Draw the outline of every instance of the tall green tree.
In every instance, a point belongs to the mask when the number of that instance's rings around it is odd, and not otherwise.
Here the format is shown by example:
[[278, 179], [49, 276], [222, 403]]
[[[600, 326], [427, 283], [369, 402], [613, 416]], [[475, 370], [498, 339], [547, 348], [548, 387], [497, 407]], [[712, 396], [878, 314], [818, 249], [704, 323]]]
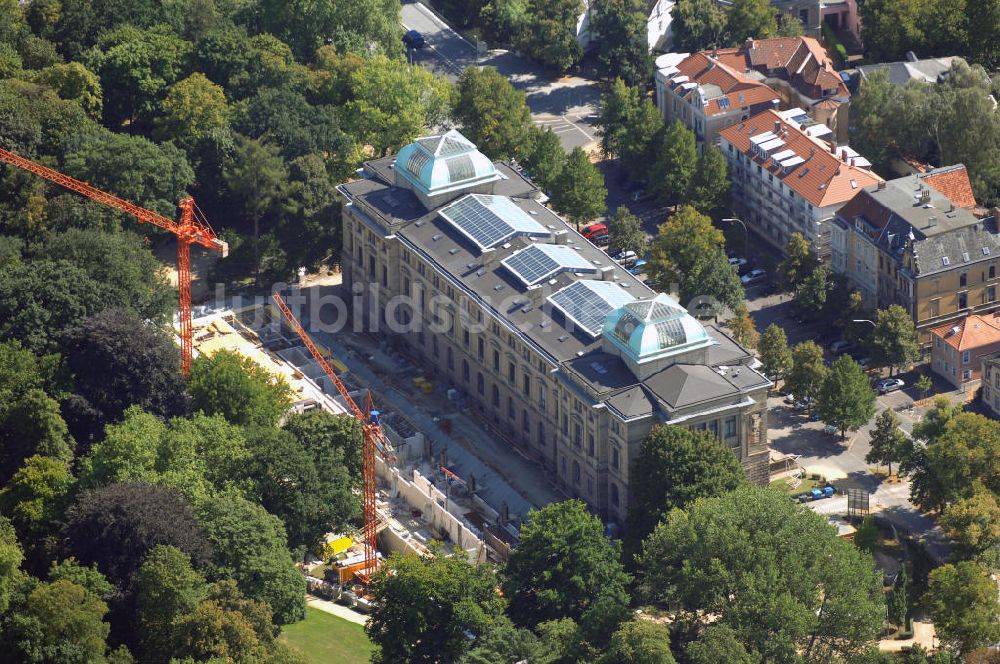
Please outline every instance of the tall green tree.
[[985, 489], [979, 489], [970, 497], [961, 499], [945, 508], [939, 522], [946, 534], [955, 546], [954, 554], [957, 559], [970, 559], [978, 561], [994, 569], [1000, 566], [1000, 502], [995, 494]]
[[608, 634], [625, 618], [629, 599], [626, 589], [629, 578], [622, 568], [619, 543], [610, 541], [604, 534], [601, 521], [589, 513], [583, 503], [576, 499], [552, 504], [531, 512], [521, 529], [520, 544], [507, 561], [503, 571], [502, 588], [510, 603], [508, 613], [515, 622], [522, 625], [534, 625], [547, 620], [570, 618], [581, 622], [589, 634]]
[[629, 544], [638, 550], [638, 544], [648, 536], [665, 515], [675, 508], [684, 508], [699, 498], [718, 496], [734, 489], [745, 481], [744, 471], [732, 450], [715, 436], [707, 432], [690, 430], [680, 426], [657, 426], [644, 438], [631, 472], [634, 503], [630, 506], [627, 531]]
[[300, 59], [310, 58], [315, 50], [325, 43], [331, 44], [340, 52], [401, 56], [403, 47], [400, 37], [401, 25], [399, 0], [362, 0], [346, 3], [329, 0], [310, 2], [303, 0], [264, 0], [253, 5], [237, 5], [245, 12], [254, 31], [273, 34], [291, 46]]
[[783, 329], [772, 322], [762, 334], [759, 344], [759, 356], [763, 366], [762, 370], [764, 374], [773, 380], [777, 380], [787, 375], [793, 367], [792, 353], [787, 342], [787, 337]]
[[728, 260], [724, 252], [720, 250], [707, 255], [680, 284], [680, 296], [688, 308], [708, 306], [710, 311], [716, 316], [721, 315], [725, 309], [736, 311], [745, 301], [745, 291], [736, 269]]
[[18, 541], [14, 527], [6, 517], [0, 515], [0, 612], [5, 613], [10, 605], [11, 599], [16, 589], [20, 585], [21, 575], [20, 566], [24, 558], [22, 550]]
[[812, 253], [808, 242], [800, 232], [794, 232], [789, 237], [784, 250], [785, 257], [777, 268], [780, 284], [785, 288], [794, 290], [811, 274], [815, 271], [818, 261]]
[[453, 113], [465, 136], [475, 143], [479, 150], [494, 160], [506, 160], [522, 156], [527, 152], [532, 124], [530, 112], [525, 100], [525, 94], [512, 86], [506, 77], [500, 74], [495, 68], [470, 66], [460, 76], [457, 87], [457, 97]]
[[371, 617], [365, 629], [376, 647], [374, 662], [424, 662], [455, 661], [469, 649], [471, 640], [467, 634], [478, 636], [485, 634], [502, 617], [505, 602], [496, 592], [497, 577], [489, 566], [474, 566], [462, 558], [437, 556], [427, 558], [394, 554], [381, 568], [373, 580], [372, 591], [374, 598]]
[[565, 165], [552, 187], [551, 197], [554, 208], [579, 227], [580, 224], [593, 219], [606, 211], [605, 199], [607, 194], [602, 175], [580, 147], [575, 147], [567, 158]]
[[234, 579], [242, 593], [252, 600], [266, 603], [272, 610], [274, 623], [287, 625], [305, 618], [305, 578], [295, 566], [287, 547], [287, 540], [282, 521], [257, 504], [231, 493], [207, 499], [198, 506], [198, 519], [214, 551], [207, 575], [210, 579]]
[[155, 119], [156, 130], [155, 135], [161, 141], [171, 140], [184, 149], [192, 161], [196, 161], [197, 151], [203, 141], [213, 133], [228, 128], [230, 112], [223, 88], [209, 80], [204, 74], [197, 72], [172, 85], [162, 103], [162, 114]]
[[735, 341], [746, 348], [751, 350], [757, 347], [761, 337], [757, 331], [755, 323], [744, 303], [740, 303], [735, 310], [733, 318], [727, 321]]
[[647, 5], [641, 0], [600, 0], [591, 7], [591, 29], [599, 38], [598, 57], [610, 78], [622, 78], [629, 86], [644, 85], [652, 74], [652, 62], [647, 41], [647, 30], [646, 25], [648, 18]]
[[91, 118], [100, 119], [103, 106], [103, 97], [100, 79], [80, 62], [71, 62], [67, 63], [57, 63], [47, 67], [38, 72], [35, 80], [51, 87], [58, 93], [59, 97], [63, 99], [76, 101]]
[[528, 0], [485, 0], [480, 9], [479, 17], [484, 36], [492, 44], [509, 44], [513, 43], [530, 18], [528, 11]]
[[231, 194], [242, 206], [245, 217], [251, 222], [253, 230], [254, 264], [255, 285], [259, 285], [261, 266], [260, 237], [260, 222], [279, 205], [283, 193], [288, 185], [287, 169], [276, 148], [253, 139], [240, 137], [232, 161], [226, 165], [223, 175], [226, 184]]
[[792, 350], [792, 367], [785, 379], [785, 387], [799, 399], [806, 398], [813, 400], [818, 398], [829, 371], [823, 361], [823, 350], [814, 341], [805, 341], [796, 345]]
[[13, 616], [4, 639], [13, 650], [7, 653], [15, 661], [35, 661], [63, 663], [78, 662], [104, 662], [110, 628], [103, 619], [108, 610], [107, 603], [80, 586], [65, 579], [53, 582], [38, 584], [27, 596], [24, 603]]
[[669, 291], [671, 284], [683, 284], [701, 270], [701, 266], [709, 261], [713, 256], [721, 254], [724, 260], [724, 234], [712, 224], [710, 218], [689, 206], [683, 206], [658, 227], [658, 233], [652, 244], [647, 270], [661, 291]]
[[835, 426], [840, 430], [842, 438], [846, 437], [846, 432], [856, 430], [869, 421], [875, 413], [875, 393], [866, 374], [853, 358], [845, 354], [834, 360], [824, 380], [818, 395], [818, 409], [820, 416], [825, 423]]
[[884, 464], [888, 465], [888, 471], [890, 478], [892, 473], [892, 462], [900, 462], [907, 439], [906, 435], [900, 428], [900, 421], [891, 408], [886, 408], [877, 417], [869, 439], [871, 447], [865, 458], [866, 463]]
[[890, 368], [890, 372], [901, 369], [918, 360], [920, 353], [914, 323], [907, 311], [897, 304], [878, 311], [875, 328], [872, 337], [872, 362], [877, 366]]
[[974, 61], [992, 70], [1000, 60], [1000, 53], [996, 46], [995, 41], [1000, 32], [1000, 5], [992, 0], [965, 0], [965, 5], [968, 29], [965, 37], [968, 41], [968, 47]]
[[19, 539], [27, 544], [29, 558], [36, 558], [36, 554], [43, 554], [48, 544], [47, 539], [55, 534], [58, 521], [62, 516], [69, 501], [69, 495], [75, 483], [67, 463], [62, 460], [40, 455], [30, 456], [0, 491], [0, 513], [8, 517], [18, 533]]
[[767, 39], [777, 35], [778, 29], [776, 11], [768, 0], [734, 0], [728, 13], [726, 30], [730, 44], [741, 44], [747, 39]]
[[0, 485], [7, 484], [28, 458], [35, 455], [46, 456], [67, 463], [73, 461], [75, 442], [70, 435], [68, 428], [60, 413], [59, 404], [41, 389], [33, 388], [21, 394], [15, 395], [8, 401], [0, 405]]
[[149, 551], [139, 570], [136, 586], [136, 608], [140, 648], [144, 661], [159, 663], [169, 661], [174, 648], [178, 619], [194, 611], [207, 593], [208, 588], [203, 576], [192, 567], [189, 555], [172, 546], [157, 546]]
[[600, 662], [604, 664], [676, 664], [670, 645], [670, 630], [661, 624], [642, 619], [635, 619], [623, 623], [611, 637], [609, 647]]
[[701, 212], [708, 214], [716, 213], [727, 205], [729, 201], [730, 182], [727, 162], [718, 148], [714, 146], [706, 146], [703, 153], [698, 158], [691, 178], [690, 189], [686, 197], [689, 203]]
[[515, 45], [532, 58], [559, 71], [564, 71], [579, 62], [583, 55], [582, 48], [576, 38], [576, 25], [584, 9], [582, 0], [527, 0], [527, 19], [520, 27], [520, 31], [513, 35]]
[[799, 283], [795, 290], [795, 301], [798, 309], [809, 316], [818, 316], [826, 310], [826, 306], [832, 283], [832, 271], [827, 265], [819, 265]]
[[727, 14], [714, 0], [678, 0], [671, 11], [674, 46], [678, 51], [693, 52], [715, 47], [726, 46]]
[[760, 664], [760, 657], [755, 653], [749, 653], [732, 628], [723, 624], [708, 626], [696, 640], [690, 643], [687, 648], [687, 654], [691, 664], [715, 664], [719, 662], [725, 662], [729, 664]]
[[531, 180], [543, 191], [551, 192], [558, 181], [566, 162], [566, 156], [558, 137], [550, 128], [541, 129], [534, 126], [531, 132], [531, 137], [529, 141], [529, 148], [523, 159], [523, 165], [527, 170]]
[[349, 118], [351, 131], [357, 138], [373, 147], [376, 154], [380, 156], [391, 150], [397, 150], [430, 128], [442, 126], [451, 111], [453, 89], [447, 80], [435, 76], [423, 67], [405, 64], [377, 55], [350, 75], [351, 100], [345, 107], [345, 118]]
[[949, 650], [959, 655], [966, 655], [975, 649], [994, 644], [1000, 637], [1000, 603], [998, 599], [996, 582], [991, 578], [989, 570], [981, 564], [970, 562], [961, 562], [954, 565], [948, 564], [933, 570], [928, 577], [928, 589], [923, 601], [935, 625], [937, 637]]
[[678, 120], [671, 125], [666, 128], [658, 142], [656, 150], [656, 160], [651, 166], [649, 176], [649, 188], [668, 204], [677, 204], [687, 201], [698, 162], [695, 134]]
[[861, 651], [878, 637], [884, 617], [882, 583], [871, 556], [840, 540], [822, 517], [765, 488], [745, 485], [721, 496], [696, 501], [685, 510], [672, 511], [646, 541], [640, 561], [640, 588], [645, 598], [658, 603], [669, 602], [690, 613], [697, 626], [707, 627], [707, 621], [730, 627], [747, 650], [770, 662], [808, 661], [846, 657]]
[[905, 628], [908, 624], [909, 614], [909, 583], [907, 569], [904, 562], [893, 585], [893, 589], [888, 598], [888, 618], [895, 624]]
[[634, 251], [638, 256], [642, 256], [645, 252], [647, 244], [647, 237], [641, 226], [641, 220], [633, 214], [624, 206], [619, 206], [613, 215], [608, 218], [607, 223], [611, 247], [621, 251]]
[[637, 88], [628, 86], [622, 78], [615, 78], [610, 87], [601, 97], [597, 121], [598, 133], [600, 137], [601, 151], [606, 158], [619, 156], [630, 126], [638, 111], [640, 99]]
[[193, 361], [189, 386], [194, 409], [203, 411], [207, 414], [221, 414], [230, 422], [237, 424], [251, 424], [265, 426], [274, 426], [291, 404], [291, 390], [283, 379], [272, 374], [249, 359], [229, 351], [220, 351], [212, 356], [202, 356]]

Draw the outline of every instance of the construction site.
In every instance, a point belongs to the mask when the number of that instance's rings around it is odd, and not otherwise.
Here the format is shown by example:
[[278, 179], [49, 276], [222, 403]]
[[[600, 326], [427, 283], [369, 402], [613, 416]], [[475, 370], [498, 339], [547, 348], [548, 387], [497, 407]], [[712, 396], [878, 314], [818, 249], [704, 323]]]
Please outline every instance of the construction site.
[[[315, 347], [311, 350], [274, 304], [255, 303], [244, 305], [238, 300], [229, 307], [207, 311], [193, 319], [193, 349], [195, 356], [226, 350], [241, 354], [289, 384], [295, 394], [294, 413], [320, 408], [339, 415], [356, 416], [354, 402], [375, 404], [379, 430], [386, 440], [384, 448], [371, 455], [374, 466], [373, 552], [366, 555], [364, 529], [357, 533], [328, 533], [324, 555], [305, 566], [311, 592], [365, 610], [368, 606], [359, 582], [374, 570], [375, 561], [393, 552], [435, 555], [462, 555], [472, 562], [503, 561], [517, 542], [519, 525], [535, 503], [524, 498], [509, 482], [457, 441], [449, 418], [422, 412], [412, 393], [424, 395], [431, 404], [449, 396], [457, 412], [462, 406], [452, 395], [435, 395], [435, 387], [402, 357], [386, 355], [380, 359], [393, 376], [394, 387], [386, 384], [378, 372], [378, 349], [358, 349], [356, 335], [338, 335], [337, 342], [320, 333]], [[405, 400], [411, 408], [393, 408]], [[409, 395], [397, 387], [404, 381]]]

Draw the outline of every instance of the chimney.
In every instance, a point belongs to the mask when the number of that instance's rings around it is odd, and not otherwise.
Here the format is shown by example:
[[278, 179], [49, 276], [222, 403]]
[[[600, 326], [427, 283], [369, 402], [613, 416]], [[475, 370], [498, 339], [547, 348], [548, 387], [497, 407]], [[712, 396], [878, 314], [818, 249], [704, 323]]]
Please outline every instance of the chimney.
[[1000, 208], [994, 207], [992, 210], [992, 217], [994, 224], [994, 228], [1000, 230]]
[[886, 186], [886, 181], [882, 180], [877, 183], [877, 191], [880, 191], [885, 190]]
[[905, 53], [905, 57], [906, 61], [911, 62], [916, 62], [918, 59], [914, 52], [912, 51], [908, 51]]
[[542, 286], [544, 285], [536, 285], [528, 288], [527, 292], [527, 296], [529, 303], [535, 306], [541, 306], [547, 289]]
[[552, 235], [553, 242], [557, 245], [565, 245], [570, 235], [568, 230], [563, 229], [555, 231]]
[[495, 264], [499, 259], [499, 252], [494, 249], [485, 249], [480, 258], [482, 263], [483, 267], [489, 267]]
[[748, 49], [752, 49], [754, 45], [754, 41], [753, 38], [747, 38], [744, 44], [744, 48]]
[[782, 126], [780, 121], [779, 120], [775, 120], [774, 125], [774, 133], [779, 136], [780, 136], [782, 130]]
[[830, 153], [836, 155], [837, 149], [837, 145], [835, 140], [831, 138], [830, 143]]
[[846, 163], [847, 161], [847, 152], [846, 148], [842, 148], [844, 149], [841, 149], [841, 160]]
[[810, 147], [809, 154], [809, 159], [811, 159], [813, 158], [815, 153], [815, 149], [814, 147]]
[[855, 167], [855, 166], [856, 161], [854, 157], [850, 158], [850, 165], [851, 167]]
[[604, 266], [591, 278], [602, 281], [613, 281], [613, 276], [614, 266]]

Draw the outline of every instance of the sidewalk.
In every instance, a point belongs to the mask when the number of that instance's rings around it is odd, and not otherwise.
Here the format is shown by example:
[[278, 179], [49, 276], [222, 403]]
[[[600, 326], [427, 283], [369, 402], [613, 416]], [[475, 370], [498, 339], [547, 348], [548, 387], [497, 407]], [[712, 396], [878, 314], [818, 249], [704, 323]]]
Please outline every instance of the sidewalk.
[[306, 605], [336, 616], [357, 624], [365, 625], [368, 619], [366, 616], [342, 605], [315, 597], [311, 595], [306, 595]]
[[913, 638], [904, 640], [886, 639], [879, 641], [879, 650], [885, 652], [898, 652], [904, 649], [909, 648], [916, 644], [919, 644], [929, 651], [934, 651], [936, 632], [933, 624], [928, 622], [922, 622], [914, 620], [912, 623], [913, 633]]

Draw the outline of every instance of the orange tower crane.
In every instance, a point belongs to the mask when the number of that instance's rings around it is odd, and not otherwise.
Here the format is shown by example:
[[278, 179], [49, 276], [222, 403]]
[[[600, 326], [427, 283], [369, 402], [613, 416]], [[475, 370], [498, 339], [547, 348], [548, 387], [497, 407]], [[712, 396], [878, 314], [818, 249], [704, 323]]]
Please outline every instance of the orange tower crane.
[[360, 409], [325, 357], [318, 349], [296, 318], [279, 293], [273, 293], [272, 298], [294, 332], [298, 335], [314, 358], [334, 384], [361, 428], [363, 437], [362, 459], [363, 477], [363, 524], [362, 535], [365, 559], [363, 569], [357, 574], [365, 583], [376, 570], [377, 564], [376, 543], [377, 525], [376, 502], [375, 457], [376, 450], [387, 463], [394, 463], [396, 459], [391, 443], [386, 437], [380, 426], [380, 412], [374, 409], [371, 392], [367, 392], [364, 412]]
[[100, 190], [84, 182], [77, 180], [8, 151], [0, 149], [0, 161], [13, 165], [103, 204], [137, 218], [139, 223], [149, 223], [171, 232], [177, 237], [178, 253], [177, 257], [180, 331], [182, 358], [182, 371], [185, 376], [189, 375], [193, 348], [192, 327], [190, 256], [190, 245], [194, 243], [219, 252], [226, 258], [228, 254], [228, 244], [217, 236], [195, 204], [193, 198], [188, 197], [179, 202], [180, 218], [176, 221]]

